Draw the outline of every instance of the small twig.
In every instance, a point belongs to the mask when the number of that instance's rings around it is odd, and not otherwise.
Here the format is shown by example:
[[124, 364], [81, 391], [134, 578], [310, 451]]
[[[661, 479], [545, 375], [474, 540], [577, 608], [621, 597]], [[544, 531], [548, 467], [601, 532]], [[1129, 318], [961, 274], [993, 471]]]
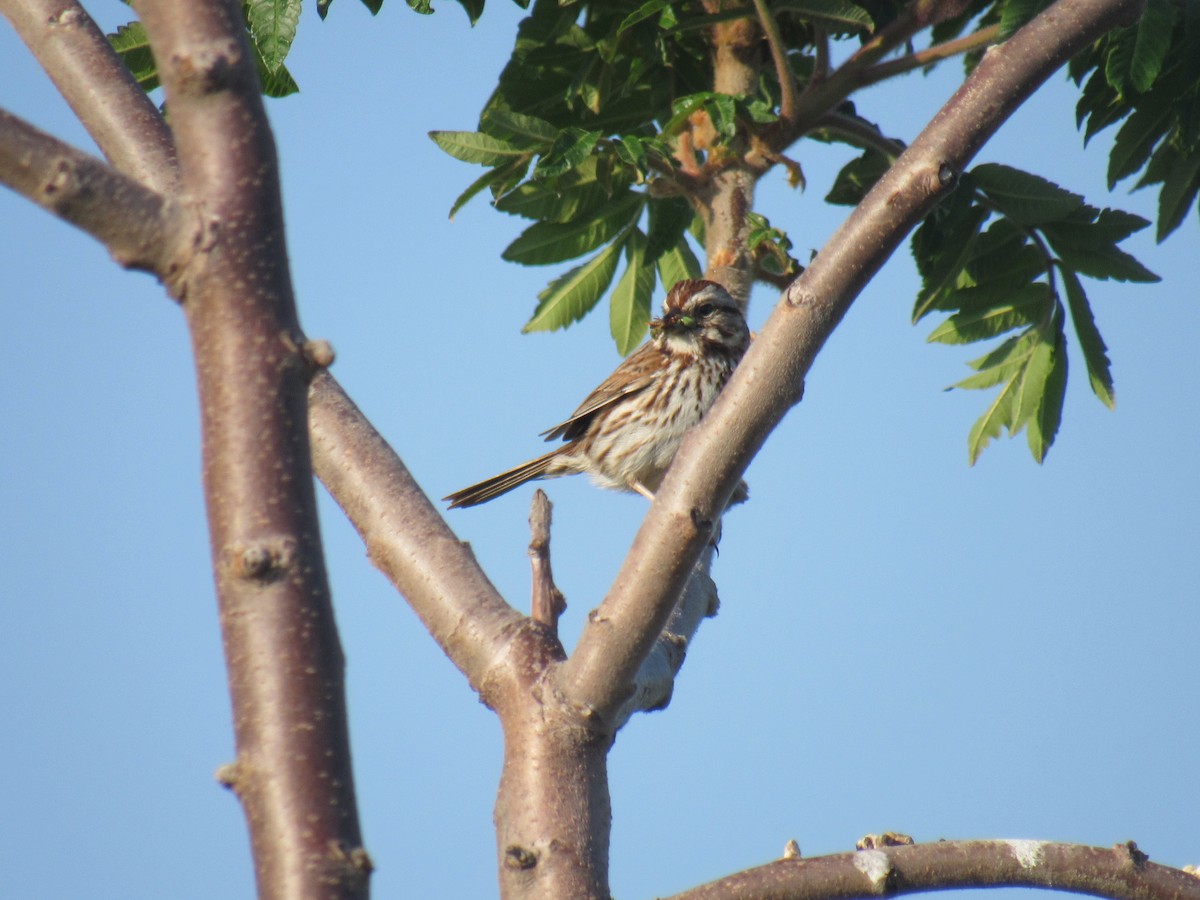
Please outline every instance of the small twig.
[[863, 149], [874, 149], [894, 160], [904, 151], [905, 147], [900, 141], [887, 137], [867, 122], [854, 116], [831, 112], [822, 117], [816, 124], [815, 128], [822, 128], [835, 133], [844, 138], [850, 143]]
[[785, 120], [790, 120], [794, 116], [796, 105], [796, 85], [794, 76], [787, 58], [787, 53], [778, 24], [767, 5], [767, 0], [754, 0], [756, 11], [770, 49], [781, 91], [781, 117]]
[[912, 53], [898, 59], [875, 65], [861, 74], [860, 83], [865, 86], [923, 67], [948, 58], [992, 45], [1000, 39], [1000, 25], [991, 25], [968, 35]]
[[566, 609], [565, 597], [554, 583], [550, 558], [550, 531], [552, 506], [545, 492], [539, 489], [534, 492], [529, 518], [531, 535], [529, 549], [532, 577], [531, 617], [546, 626], [557, 635], [557, 620]]

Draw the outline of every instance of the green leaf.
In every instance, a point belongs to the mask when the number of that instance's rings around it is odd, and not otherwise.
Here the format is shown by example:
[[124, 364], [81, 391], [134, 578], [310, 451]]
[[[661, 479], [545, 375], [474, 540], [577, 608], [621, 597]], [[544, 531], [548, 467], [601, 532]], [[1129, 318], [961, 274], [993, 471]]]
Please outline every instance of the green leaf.
[[492, 166], [500, 165], [527, 153], [528, 149], [480, 132], [446, 131], [430, 131], [429, 136], [443, 151], [456, 158], [466, 162]]
[[626, 269], [613, 291], [610, 301], [610, 327], [619, 352], [623, 356], [627, 355], [640, 344], [646, 333], [650, 315], [651, 298], [655, 283], [655, 268], [646, 256], [647, 240], [640, 230], [634, 229], [626, 243]]
[[1015, 328], [1044, 321], [1053, 306], [1049, 286], [1041, 282], [1026, 285], [1012, 292], [1004, 303], [953, 315], [939, 325], [928, 337], [927, 341], [951, 344], [969, 343], [990, 338]]
[[1053, 345], [1043, 344], [1051, 348], [1049, 356], [1049, 366], [1040, 383], [1040, 390], [1036, 409], [1027, 421], [1027, 442], [1036, 461], [1042, 463], [1057, 434], [1061, 421], [1067, 378], [1068, 361], [1064, 337], [1060, 330]]
[[980, 358], [971, 361], [969, 365], [977, 370], [977, 373], [951, 386], [960, 389], [986, 389], [1009, 380], [1023, 369], [1041, 338], [1037, 328], [1030, 327], [1020, 334], [1008, 338], [997, 347]]
[[1093, 313], [1081, 282], [1072, 270], [1060, 267], [1067, 300], [1067, 304], [1088, 372], [1089, 382], [1094, 393], [1110, 409], [1115, 408], [1115, 393], [1106, 346], [1095, 323]]
[[108, 41], [141, 88], [148, 92], [158, 87], [160, 83], [156, 65], [144, 27], [140, 22], [136, 21], [119, 26], [116, 33], [106, 35]]
[[590, 156], [601, 135], [601, 131], [588, 131], [573, 126], [562, 130], [548, 151], [539, 160], [534, 170], [532, 177], [536, 179], [547, 178], [560, 175], [578, 166]]
[[1123, 30], [1117, 35], [1118, 47], [1110, 56], [1106, 70], [1109, 83], [1122, 94], [1130, 92], [1143, 93], [1149, 90], [1159, 75], [1170, 48], [1176, 15], [1176, 5], [1170, 0], [1148, 0], [1137, 25]]
[[301, 9], [301, 0], [243, 0], [243, 14], [253, 42], [267, 71], [273, 75], [278, 72], [289, 51], [295, 36]]
[[1029, 357], [1019, 380], [1017, 391], [1014, 400], [1013, 415], [1010, 431], [1013, 435], [1026, 426], [1035, 415], [1042, 403], [1047, 383], [1054, 365], [1054, 342], [1043, 340], [1038, 341]]
[[474, 26], [482, 15], [485, 7], [485, 0], [458, 0], [458, 1], [468, 16], [470, 25]]
[[1170, 126], [1176, 105], [1169, 98], [1158, 98], [1132, 113], [1118, 131], [1110, 154], [1107, 177], [1110, 190], [1120, 181], [1141, 169]]
[[1000, 40], [1005, 41], [1010, 37], [1020, 28], [1049, 5], [1049, 0], [1008, 0], [1003, 5], [1000, 17]]
[[1032, 246], [1030, 235], [1007, 218], [1001, 218], [990, 225], [979, 237], [971, 250], [965, 274], [972, 284], [980, 284], [990, 281], [1033, 280], [1048, 271], [1048, 260]]
[[660, 281], [664, 287], [668, 291], [680, 280], [700, 277], [702, 269], [699, 263], [687, 242], [686, 238], [681, 238], [675, 247], [665, 252], [659, 256], [656, 262]]
[[649, 224], [646, 254], [651, 261], [655, 261], [665, 252], [679, 243], [696, 215], [688, 200], [676, 198], [656, 198], [649, 202]]
[[630, 28], [643, 21], [659, 14], [670, 5], [670, 0], [648, 0], [633, 12], [626, 16], [618, 27], [616, 34], [619, 38]]
[[609, 199], [609, 193], [597, 179], [596, 165], [594, 156], [580, 166], [557, 178], [525, 183], [503, 196], [497, 201], [496, 206], [500, 211], [529, 219], [560, 223], [570, 221], [599, 206]]
[[262, 94], [269, 97], [278, 98], [284, 97], [298, 92], [299, 88], [286, 67], [281, 64], [274, 71], [270, 71], [262, 59], [257, 46], [253, 44], [252, 49], [255, 55], [255, 64]]
[[1172, 153], [1173, 160], [1165, 176], [1159, 197], [1157, 239], [1160, 243], [1181, 224], [1200, 190], [1200, 153], [1194, 153], [1189, 157], [1176, 153]]
[[550, 147], [559, 137], [560, 129], [543, 119], [492, 106], [486, 109], [481, 118], [481, 129], [491, 136], [514, 143], [519, 143], [533, 147]]
[[592, 213], [589, 218], [564, 224], [540, 222], [529, 227], [508, 246], [502, 255], [504, 259], [526, 265], [540, 265], [560, 262], [582, 255], [606, 242], [637, 219], [641, 212], [645, 198], [644, 194], [627, 191]]
[[1129, 254], [1115, 247], [1117, 242], [1150, 224], [1146, 219], [1117, 210], [1099, 211], [1092, 207], [1086, 207], [1069, 220], [1045, 224], [1042, 230], [1050, 244], [1068, 267], [1095, 278], [1137, 282], [1156, 282], [1162, 280]]
[[434, 13], [430, 0], [407, 0], [408, 4], [412, 10], [423, 15], [430, 15]]
[[955, 288], [958, 278], [969, 258], [988, 212], [984, 209], [970, 202], [970, 192], [956, 193], [945, 203], [929, 215], [913, 235], [911, 249], [922, 277], [922, 286], [915, 303], [912, 318], [914, 324], [935, 308], [947, 309], [945, 298]]
[[539, 295], [539, 302], [532, 317], [521, 330], [526, 333], [534, 331], [557, 330], [568, 326], [579, 320], [594, 307], [610, 284], [614, 276], [622, 247], [622, 241], [615, 241], [591, 259], [572, 269], [552, 282]]
[[862, 155], [843, 166], [825, 199], [828, 203], [840, 205], [856, 206], [890, 166], [892, 162], [882, 153], [875, 150], [867, 150]]
[[382, 7], [383, 0], [361, 0], [364, 6], [366, 6], [372, 15], [377, 15]]
[[1020, 372], [1012, 376], [999, 392], [993, 402], [981, 417], [975, 422], [968, 435], [968, 450], [969, 464], [974, 465], [979, 456], [992, 440], [999, 438], [1004, 427], [1011, 429], [1011, 425], [1016, 396], [1020, 380]]
[[1083, 205], [1083, 198], [1043, 178], [1008, 166], [997, 164], [984, 164], [971, 169], [971, 175], [975, 184], [998, 210], [1018, 224], [1029, 226], [1062, 219]]
[[848, 32], [874, 31], [875, 23], [869, 12], [862, 7], [844, 0], [787, 0], [772, 4], [772, 10], [791, 12], [812, 23], [825, 28], [835, 34], [844, 34]]
[[529, 162], [529, 158], [518, 158], [505, 165], [489, 170], [478, 178], [461, 193], [452, 206], [448, 216], [452, 220], [461, 208], [475, 196], [485, 189], [506, 181], [510, 179], [519, 172], [518, 178], [522, 176]]

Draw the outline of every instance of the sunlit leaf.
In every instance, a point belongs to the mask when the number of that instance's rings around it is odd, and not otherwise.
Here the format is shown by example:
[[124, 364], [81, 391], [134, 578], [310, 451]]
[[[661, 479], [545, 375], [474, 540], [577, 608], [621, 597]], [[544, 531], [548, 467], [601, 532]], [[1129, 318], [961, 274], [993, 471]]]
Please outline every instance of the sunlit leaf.
[[668, 250], [658, 257], [656, 263], [660, 281], [667, 291], [681, 280], [700, 277], [702, 270], [699, 262], [692, 251], [685, 238], [681, 238], [674, 248]]
[[540, 118], [490, 106], [482, 115], [481, 128], [492, 136], [516, 144], [522, 144], [533, 147], [548, 147], [558, 139], [560, 130], [552, 124]]
[[597, 255], [581, 265], [573, 268], [555, 280], [539, 294], [539, 302], [532, 317], [523, 328], [523, 332], [557, 330], [568, 326], [579, 320], [595, 306], [612, 281], [622, 249], [622, 241], [614, 241]]
[[973, 182], [1001, 212], [1018, 224], [1029, 226], [1062, 219], [1083, 205], [1083, 198], [1043, 178], [1008, 166], [997, 164], [983, 164], [971, 169]]
[[624, 356], [637, 347], [645, 336], [651, 315], [651, 298], [655, 283], [655, 268], [646, 255], [647, 238], [635, 228], [626, 242], [626, 269], [613, 291], [610, 301], [610, 328], [619, 352]]
[[1094, 393], [1109, 408], [1115, 408], [1115, 392], [1106, 346], [1095, 323], [1093, 313], [1081, 282], [1070, 269], [1061, 269], [1067, 304], [1088, 372], [1089, 382]]
[[430, 131], [429, 136], [440, 148], [453, 157], [466, 162], [492, 166], [500, 165], [512, 159], [526, 154], [528, 149], [480, 132], [448, 131]]
[[302, 5], [300, 0], [244, 0], [243, 12], [253, 43], [257, 49], [268, 72], [274, 74], [278, 71], [287, 55], [294, 39]]
[[108, 41], [138, 84], [144, 90], [148, 92], [158, 87], [160, 83], [156, 65], [144, 27], [140, 22], [135, 21], [128, 24], [119, 26], [117, 32], [106, 36]]
[[526, 229], [502, 254], [504, 259], [526, 265], [539, 265], [559, 262], [579, 256], [603, 244], [638, 218], [645, 198], [641, 193], [627, 192], [595, 211], [588, 218], [563, 224], [539, 222]]
[[997, 336], [1009, 330], [1046, 319], [1052, 302], [1049, 286], [1043, 283], [1035, 283], [1022, 286], [1008, 295], [1005, 302], [953, 315], [939, 325], [928, 337], [927, 341], [951, 344], [969, 343]]

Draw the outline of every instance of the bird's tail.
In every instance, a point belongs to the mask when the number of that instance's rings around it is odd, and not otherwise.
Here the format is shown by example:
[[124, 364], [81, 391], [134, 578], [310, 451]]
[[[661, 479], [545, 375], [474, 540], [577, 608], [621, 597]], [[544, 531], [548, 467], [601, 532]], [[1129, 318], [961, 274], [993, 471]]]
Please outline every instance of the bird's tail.
[[[564, 445], [544, 455], [453, 493], [442, 499], [450, 502], [450, 509], [473, 506], [488, 501], [508, 492], [529, 481], [548, 476], [550, 466], [557, 456], [571, 445]], [[561, 470], [550, 476], [564, 474]]]

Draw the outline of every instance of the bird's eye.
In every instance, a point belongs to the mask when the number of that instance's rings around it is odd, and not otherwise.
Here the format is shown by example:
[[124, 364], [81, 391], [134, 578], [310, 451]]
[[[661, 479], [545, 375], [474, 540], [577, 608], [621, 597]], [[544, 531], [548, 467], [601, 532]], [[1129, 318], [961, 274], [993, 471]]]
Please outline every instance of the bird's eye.
[[697, 309], [696, 313], [699, 318], [705, 318], [713, 312], [713, 308], [712, 304], [705, 303]]

